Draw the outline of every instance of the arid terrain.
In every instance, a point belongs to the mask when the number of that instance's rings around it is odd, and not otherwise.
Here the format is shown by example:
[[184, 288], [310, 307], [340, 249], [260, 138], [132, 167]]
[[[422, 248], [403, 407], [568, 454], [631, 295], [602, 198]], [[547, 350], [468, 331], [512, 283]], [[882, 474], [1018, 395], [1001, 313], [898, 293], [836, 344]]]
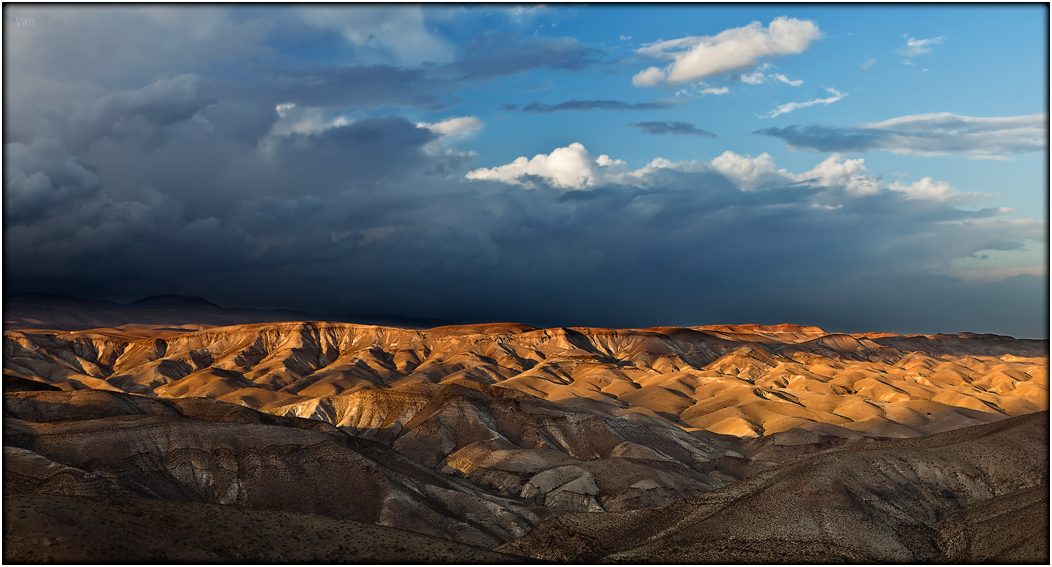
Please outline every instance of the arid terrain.
[[[793, 325], [631, 329], [537, 328], [511, 323], [409, 329], [344, 322], [272, 321], [229, 325], [230, 318], [251, 316], [169, 298], [138, 309], [24, 302], [4, 312], [4, 559], [9, 561], [496, 562], [534, 561], [723, 562], [1048, 562], [1048, 341], [964, 333], [948, 335], [844, 334]], [[158, 305], [181, 315], [162, 325]]]

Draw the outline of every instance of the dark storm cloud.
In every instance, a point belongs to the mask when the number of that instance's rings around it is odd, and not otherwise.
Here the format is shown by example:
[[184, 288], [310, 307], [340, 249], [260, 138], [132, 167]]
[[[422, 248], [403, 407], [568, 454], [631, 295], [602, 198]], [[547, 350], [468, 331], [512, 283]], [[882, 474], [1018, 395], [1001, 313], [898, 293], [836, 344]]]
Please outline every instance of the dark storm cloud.
[[[22, 6], [18, 14], [38, 22], [31, 31], [4, 24], [10, 38], [4, 60], [10, 74], [20, 79], [7, 85], [4, 98], [8, 105], [41, 112], [10, 114], [4, 128], [9, 141], [31, 142], [31, 137], [54, 125], [41, 124], [39, 114], [66, 121], [73, 112], [89, 113], [78, 120], [99, 119], [95, 127], [116, 128], [115, 133], [138, 127], [133, 123], [114, 124], [106, 119], [119, 116], [127, 122], [131, 115], [116, 113], [109, 105], [149, 104], [135, 97], [177, 96], [181, 94], [214, 97], [231, 106], [228, 95], [238, 91], [239, 102], [268, 106], [291, 102], [303, 105], [348, 108], [408, 107], [429, 110], [445, 109], [457, 101], [458, 79], [484, 81], [538, 69], [576, 71], [595, 64], [604, 53], [568, 37], [535, 37], [503, 32], [486, 33], [465, 46], [457, 59], [440, 65], [404, 66], [397, 58], [377, 64], [303, 65], [304, 61], [281, 54], [270, 44], [276, 41], [295, 44], [300, 36], [317, 39], [319, 21], [305, 22], [293, 11], [283, 14], [291, 20], [279, 26], [274, 12], [190, 7], [129, 9], [108, 7]], [[143, 108], [139, 120], [148, 121], [167, 118], [151, 114], [162, 107]], [[394, 50], [406, 38], [387, 37], [380, 43]], [[158, 76], [170, 75], [175, 68], [183, 75], [151, 85]], [[84, 101], [101, 99], [97, 109], [85, 109]], [[384, 9], [368, 11], [382, 22]], [[173, 100], [166, 111], [179, 112], [178, 101]], [[389, 14], [396, 20], [403, 14], [392, 9]], [[203, 95], [200, 87], [207, 84], [211, 92]]]
[[77, 203], [94, 195], [102, 185], [96, 173], [84, 167], [54, 139], [38, 139], [28, 145], [16, 142], [7, 144], [5, 148], [4, 181], [4, 220], [10, 223], [20, 223], [40, 216], [56, 205]]
[[71, 121], [78, 124], [75, 136], [88, 143], [104, 137], [119, 139], [130, 136], [148, 136], [163, 127], [190, 119], [202, 109], [217, 102], [216, 98], [203, 92], [205, 79], [192, 74], [186, 74], [170, 78], [161, 78], [141, 88], [130, 90], [121, 90], [106, 94], [84, 108]]
[[530, 37], [508, 32], [489, 32], [477, 37], [463, 47], [463, 57], [449, 67], [462, 78], [472, 80], [486, 80], [536, 69], [576, 71], [598, 63], [603, 51], [584, 45], [571, 37]]
[[660, 101], [637, 103], [632, 103], [615, 100], [579, 100], [575, 99], [552, 105], [538, 102], [532, 102], [521, 109], [523, 112], [544, 113], [564, 111], [616, 110], [620, 111], [635, 110], [653, 110], [671, 108], [676, 103]]
[[653, 121], [651, 122], [634, 122], [629, 125], [640, 129], [646, 133], [654, 135], [672, 134], [683, 135], [693, 135], [716, 138], [716, 134], [700, 129], [689, 123], [673, 121]]
[[[850, 330], [859, 328], [859, 312], [860, 306], [866, 306], [865, 325], [875, 331], [927, 333], [985, 332], [1015, 336], [1019, 338], [1047, 338], [1048, 276], [1021, 275], [990, 283], [970, 283], [946, 276], [892, 273], [869, 273], [861, 276], [816, 283], [811, 296], [784, 297], [789, 308], [783, 311], [786, 320], [821, 322], [828, 329]], [[774, 320], [768, 315], [756, 313], [758, 319]]]
[[425, 165], [426, 158], [420, 148], [436, 138], [428, 129], [420, 128], [399, 115], [380, 118], [366, 118], [347, 125], [329, 128], [317, 134], [294, 134], [279, 139], [275, 151], [278, 159], [287, 161], [286, 168], [297, 169], [305, 167], [332, 179], [322, 185], [337, 184], [340, 177], [368, 181], [405, 171], [418, 170]]
[[[455, 103], [456, 77], [484, 80], [541, 68], [571, 71], [596, 64], [602, 53], [568, 39], [486, 35], [453, 63], [409, 69], [388, 65], [294, 68], [260, 45], [270, 23], [217, 11], [178, 10], [169, 18], [152, 18], [147, 11], [49, 12], [35, 37], [4, 29], [9, 78], [5, 99], [4, 275], [8, 291], [38, 291], [129, 300], [161, 293], [200, 295], [229, 306], [281, 307], [322, 312], [387, 312], [458, 320], [518, 320], [533, 324], [634, 326], [747, 322], [825, 324], [839, 330], [996, 331], [1036, 336], [1044, 332], [1044, 313], [1027, 300], [1044, 297], [1045, 278], [1019, 278], [986, 286], [931, 278], [925, 271], [986, 249], [1016, 250], [1027, 240], [1047, 240], [1047, 223], [1002, 221], [994, 210], [962, 211], [945, 202], [912, 201], [891, 190], [860, 198], [837, 186], [777, 179], [758, 190], [710, 167], [687, 171], [659, 167], [646, 174], [644, 186], [608, 182], [577, 193], [549, 186], [542, 175], [531, 178], [536, 188], [462, 179], [470, 145], [452, 149], [389, 107], [433, 109]], [[524, 111], [658, 109], [669, 103], [581, 100], [552, 105], [530, 104]], [[275, 105], [293, 103], [303, 114], [281, 116]], [[933, 329], [930, 320], [953, 326]]]
[[[1045, 226], [1001, 222], [987, 213], [984, 223], [974, 224], [978, 214], [938, 203], [920, 206], [891, 191], [856, 199], [836, 188], [796, 184], [763, 191], [741, 191], [736, 181], [717, 172], [657, 169], [648, 190], [628, 185], [601, 185], [575, 199], [537, 178], [534, 191], [495, 182], [446, 180], [416, 174], [433, 158], [415, 151], [432, 137], [399, 117], [391, 117], [284, 140], [277, 152], [283, 169], [304, 172], [297, 193], [243, 199], [230, 213], [203, 217], [179, 200], [147, 189], [118, 200], [105, 191], [88, 206], [68, 207], [30, 223], [7, 228], [5, 250], [12, 285], [70, 292], [69, 279], [97, 294], [130, 297], [166, 292], [199, 294], [228, 305], [272, 305], [331, 312], [399, 312], [461, 320], [513, 319], [535, 324], [636, 326], [716, 322], [834, 322], [842, 330], [869, 329], [890, 320], [867, 306], [878, 305], [906, 313], [913, 304], [930, 318], [906, 317], [888, 330], [992, 330], [985, 318], [958, 313], [962, 301], [998, 302], [1018, 312], [1016, 300], [997, 299], [1000, 288], [953, 281], [939, 287], [915, 275], [927, 265], [994, 247], [1018, 248], [1024, 239], [1040, 237]], [[310, 179], [307, 172], [371, 142], [382, 148], [345, 171], [393, 153], [414, 156], [408, 161], [389, 161], [387, 167], [403, 171], [396, 182], [333, 189]], [[1038, 329], [1043, 325], [1023, 311], [1019, 328]], [[840, 209], [814, 207], [819, 198], [838, 200]], [[932, 329], [923, 325], [938, 320], [961, 327]], [[905, 296], [899, 283], [920, 286]], [[315, 152], [332, 152], [314, 161]]]
[[171, 73], [173, 68], [185, 72], [255, 58], [272, 57], [275, 52], [262, 44], [278, 25], [277, 21], [249, 10], [226, 10], [196, 6], [139, 6], [134, 9], [110, 5], [26, 5], [14, 9], [19, 16], [33, 19], [35, 23], [31, 28], [20, 29], [6, 18], [10, 9], [5, 10], [5, 62], [20, 70], [72, 82], [87, 81], [124, 81], [130, 79], [144, 83], [161, 73]]
[[267, 80], [267, 84], [277, 98], [317, 106], [339, 105], [372, 107], [401, 106], [433, 110], [445, 109], [456, 96], [451, 94], [459, 87], [457, 80], [485, 81], [538, 69], [574, 71], [596, 64], [602, 52], [566, 37], [556, 38], [528, 37], [508, 32], [492, 32], [476, 38], [464, 47], [462, 57], [454, 62], [442, 65], [426, 65], [416, 68], [404, 68], [388, 65], [354, 66], [303, 69], [277, 75]]
[[407, 69], [383, 65], [303, 69], [279, 74], [264, 80], [268, 96], [274, 103], [289, 102], [313, 106], [333, 106], [374, 108], [388, 106], [414, 107], [431, 110], [438, 110], [446, 107], [449, 102], [437, 93], [450, 88], [451, 84], [432, 69]]
[[[264, 134], [258, 139], [246, 137], [241, 122], [230, 124], [189, 122], [186, 127], [169, 134], [166, 143], [158, 147], [151, 147], [134, 138], [95, 144], [81, 158], [107, 180], [107, 193], [118, 200], [134, 193], [134, 188], [147, 186], [177, 198], [184, 204], [188, 215], [226, 217], [242, 202], [263, 197], [325, 196], [346, 191], [365, 191], [393, 183], [422, 169], [448, 163], [448, 156], [429, 157], [423, 147], [436, 138], [428, 129], [419, 128], [399, 115], [363, 119], [319, 131], [276, 135]], [[279, 116], [266, 117], [268, 131]], [[210, 113], [203, 113], [202, 118], [209, 120]]]

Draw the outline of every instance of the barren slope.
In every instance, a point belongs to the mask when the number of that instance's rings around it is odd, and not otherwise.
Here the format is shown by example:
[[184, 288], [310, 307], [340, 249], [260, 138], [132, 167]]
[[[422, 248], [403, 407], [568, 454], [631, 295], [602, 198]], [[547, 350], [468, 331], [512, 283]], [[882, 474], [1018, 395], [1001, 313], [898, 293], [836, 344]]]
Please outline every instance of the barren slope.
[[403, 416], [373, 408], [364, 390], [402, 391], [423, 384], [471, 382], [522, 391], [555, 403], [613, 416], [642, 412], [685, 430], [753, 437], [801, 428], [820, 435], [910, 437], [1048, 409], [1048, 342], [984, 335], [901, 336], [886, 334], [834, 335], [813, 327], [751, 325], [637, 330], [587, 329], [538, 329], [510, 323], [415, 330], [334, 323], [271, 323], [190, 331], [167, 328], [150, 337], [143, 328], [73, 332], [5, 331], [4, 374], [49, 382], [65, 389], [97, 388], [168, 397], [210, 397], [273, 413], [309, 417], [360, 430], [368, 424], [399, 428], [414, 416], [416, 406], [396, 404]]
[[5, 397], [5, 487], [16, 493], [45, 493], [116, 497], [139, 496], [324, 514], [409, 528], [474, 544], [497, 544], [517, 537], [549, 515], [577, 511], [625, 510], [657, 506], [702, 493], [772, 466], [787, 456], [826, 449], [836, 444], [827, 439], [798, 440], [792, 447], [775, 446], [779, 438], [749, 441], [715, 435], [692, 435], [658, 419], [638, 415], [616, 418], [560, 406], [511, 390], [474, 384], [472, 388], [450, 384], [420, 386], [398, 396], [420, 408], [397, 436], [383, 428], [343, 431], [321, 421], [268, 415], [237, 405], [202, 398], [160, 399], [103, 390], [6, 392]]
[[[888, 438], [913, 437], [999, 420], [1048, 408], [1047, 342], [971, 334], [923, 336], [829, 334], [815, 327], [750, 325], [636, 330], [543, 328], [507, 323], [414, 330], [338, 323], [298, 322], [207, 328], [133, 326], [72, 332], [7, 330], [4, 337], [6, 493], [156, 499], [313, 515], [397, 527], [473, 545], [494, 546], [521, 536], [545, 519], [572, 512], [618, 512], [653, 508], [753, 485], [736, 482], [809, 454], [843, 448], [870, 449]], [[984, 543], [972, 544], [991, 524], [989, 510], [951, 517], [949, 511], [917, 520], [924, 526], [945, 520], [945, 543], [905, 548], [914, 557], [929, 557], [932, 545], [972, 557]], [[1034, 502], [1018, 498], [998, 507], [1010, 521]], [[1006, 549], [988, 545], [985, 557], [1013, 557]], [[885, 557], [847, 549], [834, 557]], [[926, 491], [923, 476], [902, 481]], [[832, 558], [826, 542], [814, 558]], [[879, 511], [898, 519], [896, 509]]]
[[373, 441], [352, 437], [324, 422], [267, 415], [235, 405], [204, 399], [162, 400], [114, 392], [90, 391], [4, 393], [4, 494], [44, 494], [103, 497], [131, 497], [217, 504], [311, 514], [391, 526], [475, 545], [492, 546], [523, 534], [540, 520], [544, 510], [490, 494], [462, 480], [430, 470]]
[[1048, 562], [1048, 412], [1043, 412], [922, 438], [882, 442], [879, 447], [842, 450], [804, 458], [710, 493], [657, 509], [619, 513], [566, 515], [547, 521], [522, 538], [498, 548], [502, 551], [562, 562], [693, 563], [882, 563], [973, 562], [995, 560]]
[[338, 563], [483, 564], [522, 563], [523, 559], [404, 530], [323, 516], [276, 511], [252, 510], [234, 506], [126, 498], [114, 499], [48, 495], [9, 495], [4, 497], [4, 561], [8, 563], [251, 563], [261, 564]]

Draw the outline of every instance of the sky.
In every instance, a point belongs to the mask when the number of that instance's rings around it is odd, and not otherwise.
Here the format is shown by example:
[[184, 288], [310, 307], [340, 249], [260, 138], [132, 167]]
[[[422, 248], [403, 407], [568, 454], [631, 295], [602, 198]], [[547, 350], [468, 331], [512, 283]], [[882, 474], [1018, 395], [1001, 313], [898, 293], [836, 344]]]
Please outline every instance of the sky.
[[844, 332], [994, 333], [1033, 338], [1048, 337], [1048, 5], [444, 5], [143, 5], [59, 6], [7, 4], [4, 8], [3, 289], [125, 301], [166, 293], [202, 296], [223, 306], [296, 309], [322, 313], [391, 313], [459, 322], [516, 321], [538, 326], [633, 327], [795, 323]]

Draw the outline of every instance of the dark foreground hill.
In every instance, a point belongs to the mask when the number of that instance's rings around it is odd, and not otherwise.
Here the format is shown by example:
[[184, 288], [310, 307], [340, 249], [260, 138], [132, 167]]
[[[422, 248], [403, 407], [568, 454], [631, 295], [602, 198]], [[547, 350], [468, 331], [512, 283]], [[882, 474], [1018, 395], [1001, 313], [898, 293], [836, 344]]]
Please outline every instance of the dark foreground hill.
[[915, 439], [882, 442], [876, 447], [846, 449], [799, 459], [729, 486], [657, 509], [601, 514], [569, 514], [545, 522], [524, 537], [496, 549], [502, 551], [561, 562], [676, 563], [850, 563], [1011, 562], [1048, 563], [1049, 557], [1048, 411]]
[[[406, 458], [387, 444], [356, 437], [321, 421], [271, 415], [208, 399], [165, 400], [113, 392], [88, 390], [71, 392], [27, 391], [5, 393], [4, 458], [4, 560], [10, 562], [202, 561], [297, 562], [509, 562], [528, 558], [564, 562], [977, 562], [1042, 562], [1048, 559], [1048, 412], [1043, 412], [930, 436], [894, 441], [872, 440], [793, 460], [718, 489], [662, 507], [631, 511], [562, 515], [567, 497], [609, 503], [617, 492], [589, 490], [648, 462], [644, 455], [569, 465], [532, 476], [479, 477], [434, 469]], [[522, 493], [498, 490], [516, 477], [528, 479]], [[759, 448], [754, 439], [736, 446], [746, 454]], [[713, 439], [712, 454], [730, 450], [721, 440]], [[468, 400], [467, 393], [446, 391]]]
[[[4, 393], [4, 495], [38, 494], [106, 498], [129, 498], [229, 505], [243, 508], [329, 516], [333, 518], [384, 525], [489, 548], [524, 533], [542, 519], [536, 514], [544, 510], [489, 494], [463, 480], [431, 470], [374, 441], [353, 437], [321, 421], [268, 415], [239, 406], [206, 399], [163, 400], [104, 391], [90, 390], [74, 392], [26, 392]], [[18, 524], [5, 523], [5, 537], [19, 534]]]
[[318, 515], [256, 510], [220, 505], [130, 498], [116, 499], [50, 495], [7, 495], [4, 500], [5, 527], [3, 559], [5, 563], [142, 563], [435, 563], [480, 564], [524, 563], [528, 560], [395, 528]]

